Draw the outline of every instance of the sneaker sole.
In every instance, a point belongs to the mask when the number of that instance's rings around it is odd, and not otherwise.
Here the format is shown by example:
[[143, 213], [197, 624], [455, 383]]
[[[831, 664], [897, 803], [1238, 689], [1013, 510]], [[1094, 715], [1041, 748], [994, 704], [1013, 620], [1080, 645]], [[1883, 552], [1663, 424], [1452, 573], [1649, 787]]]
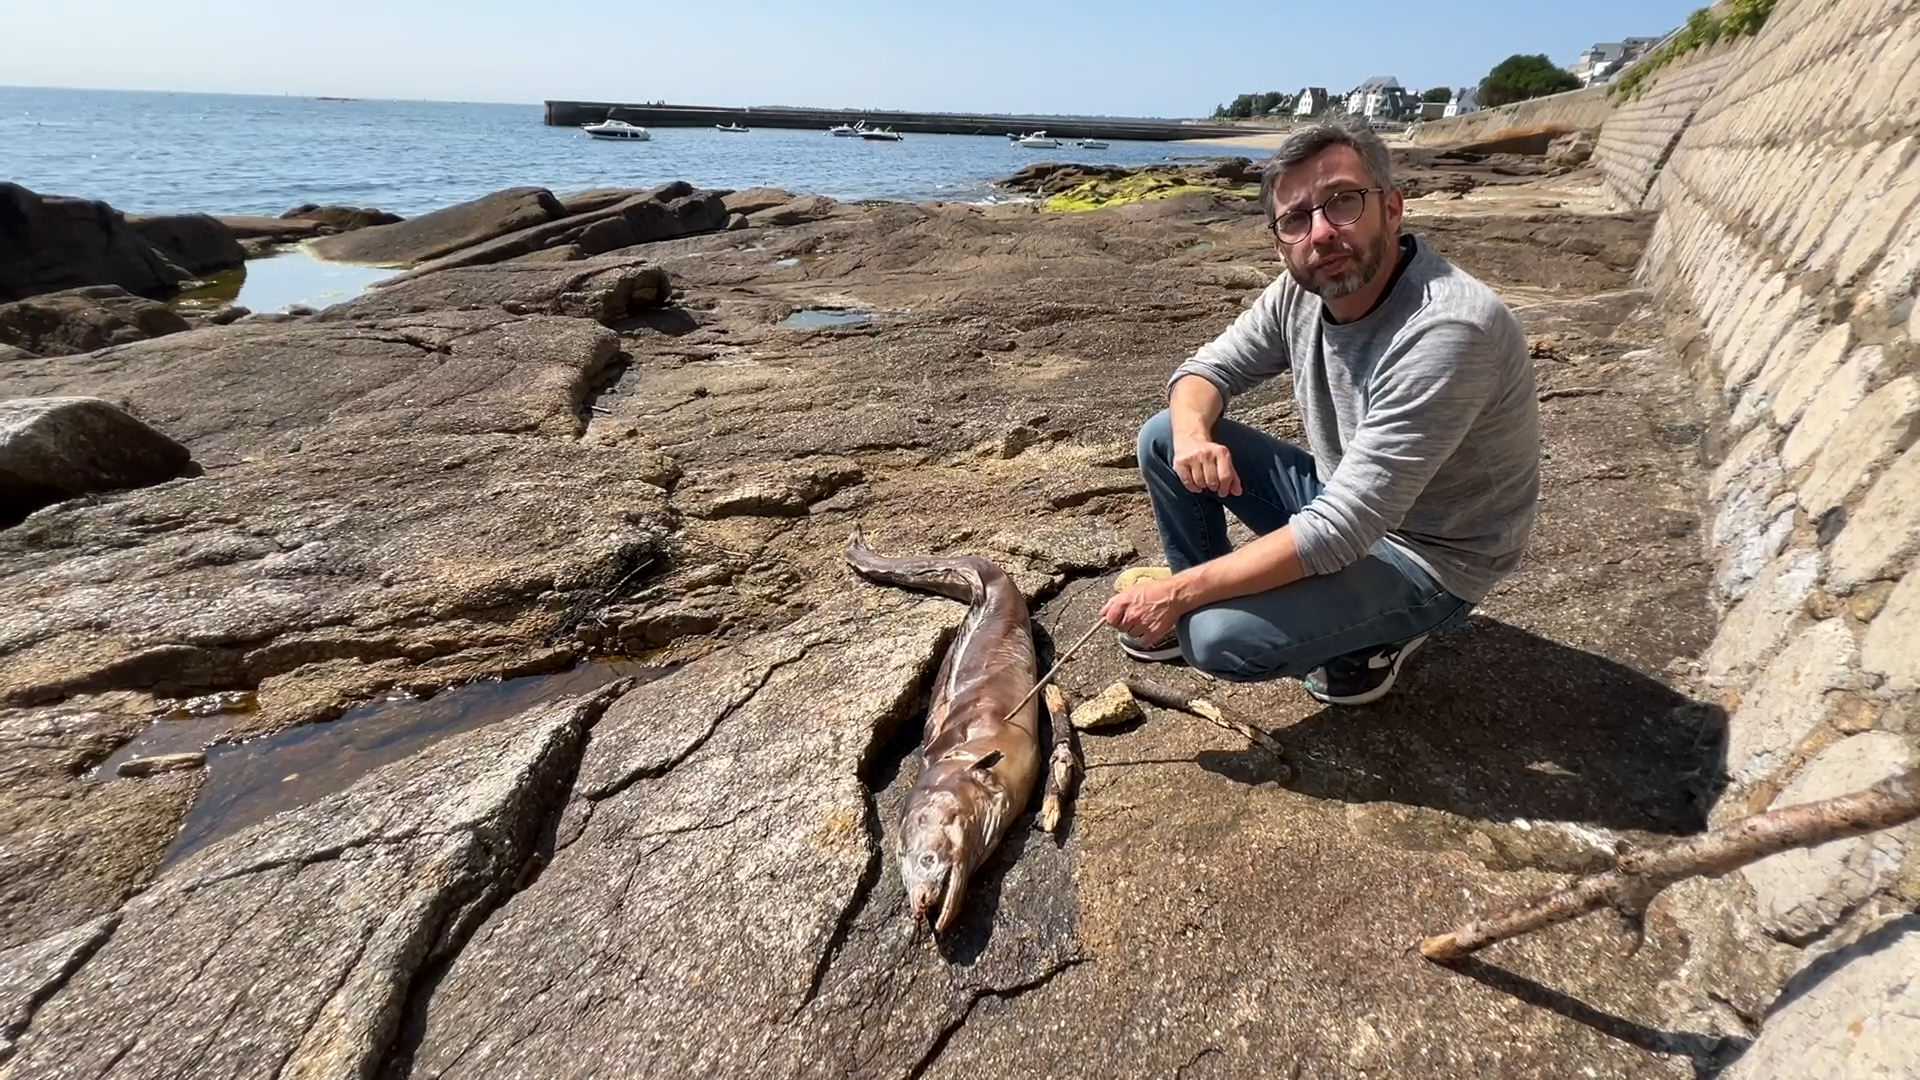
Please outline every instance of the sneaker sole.
[[1378, 700], [1386, 695], [1396, 683], [1401, 666], [1424, 645], [1427, 635], [1421, 635], [1400, 652], [1386, 678], [1380, 685], [1362, 694], [1347, 696], [1336, 696], [1315, 691], [1309, 686], [1307, 691], [1311, 696], [1324, 703], [1343, 706], [1352, 706], [1368, 704]]
[[1135, 660], [1145, 662], [1170, 662], [1184, 659], [1178, 644], [1152, 650], [1141, 649], [1120, 642], [1119, 649], [1127, 656]]

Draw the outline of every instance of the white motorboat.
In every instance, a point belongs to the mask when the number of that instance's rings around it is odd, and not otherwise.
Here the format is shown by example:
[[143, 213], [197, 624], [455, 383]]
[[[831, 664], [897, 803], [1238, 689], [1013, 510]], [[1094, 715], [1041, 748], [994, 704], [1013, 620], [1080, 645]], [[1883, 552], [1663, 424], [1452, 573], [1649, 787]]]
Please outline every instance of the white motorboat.
[[1032, 148], [1058, 148], [1060, 144], [1059, 139], [1048, 137], [1044, 130], [1031, 133], [1016, 140], [1016, 145]]
[[1109, 143], [1105, 141], [1097, 139], [1083, 139], [1078, 142], [1078, 146], [1085, 149], [1105, 149], [1109, 147]]
[[865, 131], [864, 120], [860, 120], [851, 125], [844, 123], [828, 128], [828, 134], [838, 137], [858, 137]]
[[889, 129], [864, 129], [858, 133], [862, 139], [873, 141], [900, 141], [904, 139], [902, 135]]
[[715, 125], [716, 129], [723, 132], [736, 133], [745, 133], [751, 130], [735, 123], [723, 125]]
[[583, 125], [582, 130], [595, 139], [642, 141], [650, 140], [650, 134], [647, 129], [616, 119], [609, 119], [601, 122]]

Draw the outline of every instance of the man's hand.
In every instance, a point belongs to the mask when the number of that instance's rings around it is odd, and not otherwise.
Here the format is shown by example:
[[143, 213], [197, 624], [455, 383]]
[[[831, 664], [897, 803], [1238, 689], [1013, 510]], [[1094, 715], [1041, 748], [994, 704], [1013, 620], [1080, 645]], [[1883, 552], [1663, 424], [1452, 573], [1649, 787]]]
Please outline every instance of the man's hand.
[[1173, 444], [1173, 466], [1184, 485], [1190, 492], [1211, 491], [1222, 497], [1239, 496], [1243, 490], [1235, 469], [1230, 451], [1223, 445], [1202, 434], [1183, 434], [1175, 432]]
[[1101, 615], [1104, 622], [1147, 644], [1157, 644], [1172, 635], [1177, 619], [1188, 612], [1179, 596], [1180, 588], [1172, 578], [1143, 582], [1116, 594], [1104, 604]]

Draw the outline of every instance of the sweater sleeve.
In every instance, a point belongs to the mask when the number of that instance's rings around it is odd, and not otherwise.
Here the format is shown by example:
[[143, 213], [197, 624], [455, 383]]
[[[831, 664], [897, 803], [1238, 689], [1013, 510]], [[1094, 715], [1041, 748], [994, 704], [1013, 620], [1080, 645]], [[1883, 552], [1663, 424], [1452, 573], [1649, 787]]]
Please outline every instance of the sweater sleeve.
[[1178, 367], [1169, 379], [1166, 388], [1169, 394], [1174, 383], [1186, 375], [1198, 375], [1208, 380], [1228, 399], [1251, 390], [1264, 381], [1289, 369], [1290, 360], [1286, 344], [1282, 307], [1284, 276], [1275, 281], [1224, 331]]
[[1454, 453], [1495, 393], [1500, 361], [1486, 332], [1468, 323], [1450, 321], [1419, 328], [1377, 367], [1368, 389], [1368, 405], [1323, 492], [1291, 519], [1298, 553], [1308, 574], [1329, 574], [1359, 561], [1382, 536], [1398, 527], [1441, 465]]

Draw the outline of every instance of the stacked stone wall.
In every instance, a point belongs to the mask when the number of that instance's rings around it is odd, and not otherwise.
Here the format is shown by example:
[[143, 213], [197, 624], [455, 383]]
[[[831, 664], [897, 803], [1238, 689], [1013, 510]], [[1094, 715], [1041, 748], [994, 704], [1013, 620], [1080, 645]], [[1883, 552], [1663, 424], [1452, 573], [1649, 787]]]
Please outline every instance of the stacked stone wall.
[[1736, 69], [1748, 41], [1744, 39], [1691, 54], [1657, 73], [1638, 98], [1618, 104], [1604, 122], [1593, 158], [1616, 202], [1626, 208], [1649, 207], [1654, 181], [1685, 129], [1728, 71]]
[[1479, 111], [1456, 117], [1424, 122], [1415, 127], [1411, 141], [1419, 145], [1442, 146], [1482, 141], [1510, 133], [1550, 127], [1584, 130], [1600, 129], [1614, 108], [1603, 85]]
[[[1721, 57], [1726, 67], [1652, 183], [1661, 211], [1641, 273], [1675, 308], [1692, 355], [1727, 415], [1722, 455], [1707, 490], [1714, 507], [1714, 595], [1724, 617], [1704, 667], [1729, 709], [1728, 786], [1715, 820], [1858, 790], [1920, 759], [1920, 551], [1920, 304], [1920, 0], [1784, 0], [1760, 35]], [[1724, 943], [1698, 948], [1742, 972], [1743, 986], [1721, 992], [1721, 1001], [1745, 1001], [1760, 1033], [1728, 1077], [1920, 1077], [1920, 827], [1911, 826], [1768, 859], [1722, 881]], [[1620, 183], [1631, 193], [1643, 168], [1621, 150]], [[1653, 128], [1653, 112], [1633, 122]]]

